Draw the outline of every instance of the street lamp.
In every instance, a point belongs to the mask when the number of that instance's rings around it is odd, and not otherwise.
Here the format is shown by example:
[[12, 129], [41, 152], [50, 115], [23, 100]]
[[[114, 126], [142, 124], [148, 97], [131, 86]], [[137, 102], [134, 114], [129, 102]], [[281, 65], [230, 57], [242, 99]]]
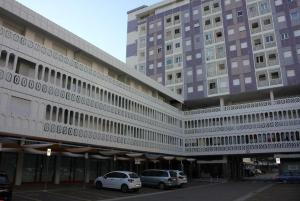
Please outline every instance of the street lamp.
[[46, 157], [47, 155], [46, 164], [46, 179], [44, 189], [45, 193], [47, 190], [47, 184], [48, 178], [49, 164], [49, 159], [51, 156], [51, 152], [52, 152], [51, 148], [48, 148], [47, 150]]

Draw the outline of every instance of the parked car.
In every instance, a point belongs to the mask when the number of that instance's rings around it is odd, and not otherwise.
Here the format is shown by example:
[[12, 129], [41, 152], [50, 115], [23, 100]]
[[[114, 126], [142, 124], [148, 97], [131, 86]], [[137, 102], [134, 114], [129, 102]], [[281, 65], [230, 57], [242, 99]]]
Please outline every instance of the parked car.
[[7, 174], [4, 172], [0, 172], [0, 200], [3, 201], [11, 201], [12, 199], [12, 186], [9, 181]]
[[175, 171], [169, 170], [162, 170], [154, 169], [150, 169], [142, 172], [141, 179], [142, 185], [159, 187], [161, 189], [165, 189], [175, 187], [177, 186], [177, 175]]
[[286, 172], [282, 174], [276, 177], [275, 176], [275, 180], [282, 182], [293, 183], [299, 183], [300, 181], [300, 172]]
[[94, 183], [95, 183], [97, 189], [107, 188], [118, 189], [122, 191], [123, 192], [127, 192], [130, 190], [139, 191], [142, 185], [141, 186], [141, 181], [139, 177], [136, 173], [127, 171], [114, 171], [108, 173], [103, 176], [96, 178]]
[[177, 181], [176, 179], [177, 185], [177, 187], [183, 187], [186, 183], [187, 185], [187, 177], [184, 173], [183, 171], [177, 170], [172, 170], [176, 173], [176, 177]]

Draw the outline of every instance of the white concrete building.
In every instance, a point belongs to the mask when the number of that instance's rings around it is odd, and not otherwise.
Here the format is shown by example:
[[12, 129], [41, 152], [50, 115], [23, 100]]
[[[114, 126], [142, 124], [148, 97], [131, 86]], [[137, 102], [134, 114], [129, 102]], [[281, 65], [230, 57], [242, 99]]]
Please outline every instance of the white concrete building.
[[[164, 166], [167, 159], [172, 161], [171, 165], [176, 169], [184, 159], [184, 165], [195, 164], [193, 159], [197, 159], [200, 165], [202, 156], [210, 157], [222, 165], [224, 175], [232, 176], [241, 159], [234, 155], [287, 153], [300, 151], [300, 101], [299, 90], [291, 90], [292, 97], [274, 97], [273, 91], [263, 102], [258, 100], [246, 103], [224, 104], [222, 97], [219, 106], [191, 110], [181, 97], [150, 78], [128, 67], [123, 63], [52, 22], [15, 1], [0, 0], [0, 149], [0, 169], [8, 172], [17, 186], [24, 182], [39, 182], [47, 180], [56, 183], [63, 181], [89, 181], [113, 168], [133, 169], [133, 156], [142, 162], [141, 168]], [[45, 175], [45, 161], [49, 161], [50, 170], [49, 175]], [[46, 157], [47, 148], [52, 150], [51, 158]]]

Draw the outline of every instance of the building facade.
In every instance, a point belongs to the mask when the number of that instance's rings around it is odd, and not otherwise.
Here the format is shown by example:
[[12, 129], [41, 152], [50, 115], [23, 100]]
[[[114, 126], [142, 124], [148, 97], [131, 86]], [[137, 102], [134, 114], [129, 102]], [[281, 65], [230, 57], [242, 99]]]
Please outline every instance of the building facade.
[[[173, 168], [181, 167], [182, 161], [184, 165], [192, 165], [198, 169], [209, 158], [222, 165], [224, 175], [233, 176], [240, 165], [241, 156], [255, 154], [294, 153], [300, 152], [300, 102], [299, 89], [291, 86], [298, 83], [297, 79], [286, 88], [282, 72], [286, 65], [279, 66], [281, 83], [278, 89], [256, 91], [248, 96], [240, 95], [232, 100], [225, 96], [219, 96], [202, 103], [203, 107], [191, 102], [145, 75], [130, 68], [123, 63], [52, 22], [15, 1], [7, 0], [0, 0], [0, 155], [0, 169], [8, 172], [11, 179], [18, 185], [24, 182], [33, 182], [50, 181], [56, 183], [67, 181], [83, 181], [88, 182], [97, 176], [115, 168], [116, 162], [121, 169], [133, 168], [133, 158], [143, 161], [141, 167], [145, 168], [157, 165], [164, 166], [166, 161], [172, 161]], [[161, 74], [168, 72], [165, 68], [165, 47], [161, 47]], [[188, 4], [192, 15], [194, 7], [203, 8], [199, 0]], [[206, 46], [216, 49], [220, 46], [227, 48], [223, 40]], [[218, 59], [218, 65], [222, 62], [227, 64], [231, 58], [227, 56]], [[297, 78], [299, 65], [293, 63], [295, 70], [291, 77]], [[48, 149], [53, 151], [49, 162], [45, 154]], [[217, 80], [229, 79], [229, 73], [225, 76], [219, 74]], [[199, 59], [204, 58], [206, 45], [203, 46]], [[46, 164], [50, 165], [50, 174], [46, 175]], [[151, 51], [148, 42], [143, 48], [147, 51]], [[290, 37], [298, 31], [289, 29]], [[292, 53], [293, 59], [297, 55], [294, 51], [297, 46], [293, 47]], [[171, 23], [179, 19], [172, 14]], [[254, 68], [252, 81], [255, 82], [256, 70]], [[184, 18], [180, 15], [179, 20], [181, 26]], [[129, 22], [129, 27], [133, 26], [137, 22]], [[219, 14], [225, 15], [225, 11], [218, 10]], [[161, 31], [162, 40], [165, 36], [165, 32]], [[284, 49], [276, 47], [269, 51]], [[184, 61], [185, 56], [181, 56], [180, 61]], [[269, 72], [269, 67], [261, 67]], [[183, 70], [187, 67], [177, 65]], [[201, 25], [199, 20], [199, 27], [194, 27], [200, 30]], [[176, 30], [177, 25], [170, 25]], [[182, 54], [187, 54], [181, 47]], [[210, 1], [207, 5], [214, 6]], [[181, 1], [183, 7], [186, 1]], [[297, 42], [295, 36], [293, 45]], [[182, 84], [188, 79], [182, 79]], [[193, 56], [191, 62], [196, 61]], [[158, 72], [156, 66], [153, 71]], [[206, 14], [211, 17], [215, 14]], [[160, 25], [164, 26], [165, 20]]]
[[178, 1], [166, 0], [152, 6], [144, 6], [128, 12], [127, 64], [150, 77], [183, 97], [187, 101], [217, 96], [238, 94], [286, 86], [299, 85], [300, 39], [300, 2], [296, 0], [287, 1], [279, 0], [186, 0]]

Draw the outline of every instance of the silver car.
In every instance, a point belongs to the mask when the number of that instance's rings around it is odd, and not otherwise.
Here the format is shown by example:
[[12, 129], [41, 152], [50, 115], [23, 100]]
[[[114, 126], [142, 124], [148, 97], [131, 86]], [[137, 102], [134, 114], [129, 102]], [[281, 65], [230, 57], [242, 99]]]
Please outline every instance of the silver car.
[[188, 183], [187, 178], [187, 177], [184, 173], [183, 171], [178, 170], [174, 170], [172, 171], [176, 172], [177, 183], [177, 187], [182, 187], [186, 184]]
[[165, 189], [169, 188], [176, 187], [177, 183], [176, 174], [177, 173], [171, 170], [164, 170], [150, 169], [142, 172], [141, 179], [142, 185], [153, 186], [158, 187], [161, 189]]

